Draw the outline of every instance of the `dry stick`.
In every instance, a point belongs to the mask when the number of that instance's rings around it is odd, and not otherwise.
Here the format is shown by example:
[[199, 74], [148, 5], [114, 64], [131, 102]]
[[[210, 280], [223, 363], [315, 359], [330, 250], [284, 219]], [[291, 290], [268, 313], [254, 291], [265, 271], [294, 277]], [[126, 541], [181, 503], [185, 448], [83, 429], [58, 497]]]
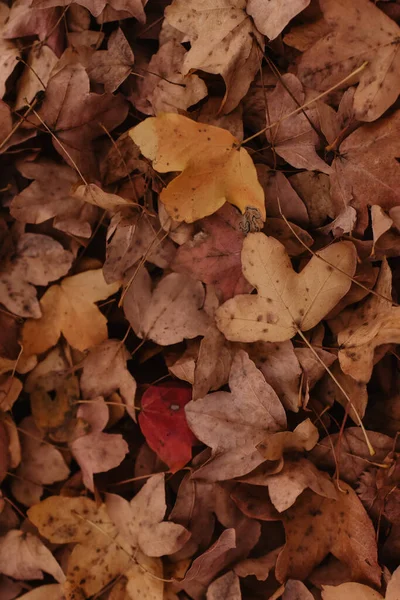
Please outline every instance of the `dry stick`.
[[330, 93], [341, 86], [356, 75], [365, 69], [368, 64], [366, 60], [363, 64], [336, 84], [296, 109], [285, 115], [278, 121], [267, 126], [251, 136], [242, 141], [238, 146], [239, 148], [268, 130], [286, 120], [292, 116], [301, 112], [306, 108], [317, 101]]
[[296, 327], [297, 332], [307, 345], [317, 360], [326, 371], [335, 383], [346, 399], [356, 415], [357, 421], [362, 431], [366, 441], [370, 455], [372, 456], [376, 453], [372, 445], [369, 440], [367, 433], [360, 417], [354, 404], [347, 393], [342, 386], [330, 369], [324, 362], [320, 357], [311, 344], [300, 329]]

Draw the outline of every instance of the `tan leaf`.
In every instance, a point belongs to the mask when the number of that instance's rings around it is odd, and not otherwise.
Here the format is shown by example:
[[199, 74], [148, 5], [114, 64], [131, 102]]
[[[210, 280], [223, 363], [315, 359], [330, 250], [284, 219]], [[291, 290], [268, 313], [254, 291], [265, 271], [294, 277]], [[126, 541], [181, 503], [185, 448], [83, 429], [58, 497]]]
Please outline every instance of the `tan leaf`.
[[37, 93], [43, 90], [43, 86], [47, 85], [53, 68], [57, 62], [58, 58], [50, 47], [39, 42], [35, 42], [30, 50], [26, 61], [27, 63], [17, 85], [17, 95], [14, 108], [16, 110], [20, 110], [31, 103], [35, 97]]
[[223, 386], [228, 382], [232, 359], [231, 353], [226, 346], [224, 336], [214, 327], [210, 327], [200, 343], [199, 351], [194, 372], [193, 391], [192, 399], [196, 400], [205, 396], [211, 390], [217, 390]]
[[348, 582], [350, 583], [344, 583], [338, 586], [334, 586], [326, 585], [322, 586], [322, 600], [348, 600], [348, 598], [352, 598], [352, 600], [384, 600], [383, 596], [376, 591], [369, 587], [360, 583]]
[[65, 575], [53, 555], [40, 539], [32, 534], [17, 530], [11, 530], [4, 536], [0, 538], [0, 572], [16, 579], [43, 579], [43, 571], [53, 576], [57, 581], [62, 582], [65, 580]]
[[192, 70], [200, 69], [206, 72], [221, 75], [225, 81], [226, 91], [223, 106], [223, 112], [228, 113], [235, 108], [246, 93], [260, 65], [259, 48], [264, 49], [263, 39], [248, 17], [244, 0], [221, 0], [216, 7], [213, 0], [175, 0], [165, 11], [165, 17], [168, 23], [188, 36], [192, 47], [185, 57], [183, 72], [185, 74]]
[[39, 319], [28, 319], [24, 324], [22, 336], [25, 357], [42, 353], [56, 344], [62, 333], [72, 347], [82, 351], [107, 339], [107, 320], [101, 313], [94, 303], [107, 298], [119, 290], [120, 284], [116, 283], [108, 285], [104, 280], [102, 269], [84, 272], [64, 279], [61, 284], [50, 287], [41, 298], [40, 304], [43, 316]]
[[120, 532], [133, 547], [137, 547], [146, 555], [152, 557], [158, 557], [171, 554], [180, 549], [190, 537], [189, 533], [183, 526], [170, 522], [163, 521], [166, 510], [164, 475], [159, 474], [152, 476], [130, 502], [114, 494], [108, 494], [106, 503], [108, 513]]
[[351, 407], [348, 401], [331, 376], [327, 372], [321, 381], [318, 387], [318, 396], [326, 403], [337, 401], [347, 410], [350, 417], [355, 424], [359, 425], [359, 418], [363, 419], [368, 402], [368, 395], [366, 383], [358, 382], [352, 377], [343, 373], [337, 361], [330, 368], [332, 374], [346, 392], [352, 403]]
[[26, 593], [19, 597], [20, 600], [63, 600], [64, 598], [63, 590], [63, 586], [59, 584], [49, 584], [34, 589]]
[[124, 305], [124, 312], [134, 331], [139, 337], [152, 340], [158, 344], [165, 346], [196, 337], [205, 333], [209, 324], [209, 318], [202, 309], [204, 301], [204, 289], [202, 284], [183, 274], [172, 273], [164, 277], [158, 284], [151, 295], [150, 288], [150, 277], [143, 266], [140, 270], [141, 276], [134, 279], [125, 296]]
[[340, 242], [327, 247], [316, 254], [299, 274], [295, 273], [283, 245], [276, 240], [261, 233], [248, 234], [243, 244], [242, 257], [242, 268], [247, 279], [258, 290], [258, 295], [240, 295], [225, 302], [216, 312], [216, 324], [228, 339], [233, 341], [252, 342], [260, 340], [269, 341], [285, 341], [294, 336], [298, 330], [306, 331], [317, 325], [345, 294], [349, 290], [356, 265], [356, 255], [354, 246], [347, 242]]
[[226, 574], [213, 581], [213, 583], [207, 588], [207, 600], [241, 600], [242, 598], [240, 587], [239, 577], [232, 571], [228, 571]]
[[235, 356], [232, 363], [229, 381], [231, 393], [221, 391], [208, 395], [204, 398], [188, 403], [185, 410], [189, 426], [199, 439], [212, 448], [212, 459], [197, 471], [198, 477], [212, 480], [223, 480], [242, 475], [249, 472], [263, 462], [263, 457], [256, 451], [256, 445], [263, 440], [268, 432], [278, 431], [286, 427], [286, 419], [285, 412], [277, 396], [245, 352], [241, 350]]
[[246, 9], [247, 13], [251, 15], [254, 20], [257, 29], [271, 40], [276, 38], [294, 17], [310, 4], [310, 0], [279, 0], [274, 0], [266, 4], [260, 0], [249, 0]]
[[265, 436], [264, 440], [257, 445], [257, 449], [264, 458], [272, 461], [279, 460], [284, 452], [293, 451], [301, 452], [305, 450], [311, 450], [316, 444], [319, 438], [319, 434], [317, 429], [308, 418], [298, 425], [293, 432], [287, 431], [269, 434]]
[[163, 571], [163, 565], [161, 559], [147, 556], [138, 550], [135, 556], [136, 563], [129, 568], [125, 574], [125, 576], [128, 580], [126, 584], [126, 591], [130, 600], [135, 600], [139, 598], [144, 598], [147, 600], [165, 600], [164, 592]]
[[346, 327], [339, 332], [338, 336], [340, 365], [345, 374], [351, 375], [356, 381], [367, 383], [372, 375], [375, 349], [384, 344], [400, 342], [400, 328], [399, 321], [400, 307], [393, 307], [391, 301], [384, 298], [391, 298], [391, 270], [385, 258], [374, 290], [381, 296], [371, 295], [358, 309], [351, 311]]
[[278, 558], [276, 568], [276, 577], [280, 581], [290, 578], [304, 580], [319, 563], [330, 553], [350, 567], [353, 579], [367, 581], [379, 586], [382, 573], [377, 562], [377, 548], [374, 528], [365, 510], [353, 489], [342, 481], [339, 486], [346, 491], [338, 494], [337, 500], [327, 499], [307, 490], [302, 494], [294, 506], [288, 509], [283, 516], [286, 538], [286, 543]]
[[104, 191], [98, 186], [94, 184], [89, 184], [87, 185], [80, 185], [74, 190], [73, 197], [99, 207], [105, 210], [115, 210], [122, 206], [133, 206], [133, 202], [115, 194], [108, 193]]
[[354, 97], [355, 116], [362, 121], [373, 121], [382, 115], [395, 101], [399, 93], [399, 74], [400, 62], [397, 44], [399, 29], [396, 23], [374, 5], [367, 0], [355, 0], [349, 3], [344, 0], [322, 0], [320, 4], [325, 19], [331, 27], [331, 31], [304, 53], [298, 67], [299, 78], [309, 87], [319, 90], [325, 90], [336, 84], [367, 60], [367, 67], [358, 75], [359, 84]]
[[164, 113], [156, 117], [149, 118], [133, 129], [130, 133], [135, 143], [140, 147], [142, 154], [153, 161], [153, 168], [159, 172], [183, 171], [161, 193], [160, 198], [172, 218], [177, 221], [191, 222], [214, 213], [227, 201], [236, 206], [244, 213], [248, 207], [256, 209], [263, 220], [265, 219], [264, 193], [258, 181], [256, 171], [252, 160], [245, 149], [237, 146], [239, 142], [227, 131], [210, 125], [202, 125], [183, 116], [170, 113]]
[[282, 597], [282, 600], [312, 600], [315, 598], [305, 585], [305, 584], [300, 581], [291, 579], [287, 581], [285, 587], [285, 591]]

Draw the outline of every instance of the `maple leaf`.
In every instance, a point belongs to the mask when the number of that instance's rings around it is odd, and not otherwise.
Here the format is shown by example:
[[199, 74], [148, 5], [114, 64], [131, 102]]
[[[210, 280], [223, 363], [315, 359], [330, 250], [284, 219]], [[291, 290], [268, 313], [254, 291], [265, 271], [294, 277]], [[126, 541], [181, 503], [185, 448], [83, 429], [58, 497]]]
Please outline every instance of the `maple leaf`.
[[356, 265], [355, 247], [349, 242], [341, 242], [332, 245], [315, 254], [300, 274], [294, 272], [289, 258], [282, 244], [278, 241], [261, 233], [253, 233], [248, 235], [244, 242], [242, 252], [242, 266], [245, 277], [258, 291], [257, 295], [238, 295], [224, 303], [216, 312], [216, 324], [228, 339], [234, 341], [251, 342], [260, 340], [271, 341], [285, 341], [294, 336], [298, 330], [306, 331], [317, 325], [345, 294], [349, 290]]
[[196, 104], [207, 95], [207, 86], [196, 74], [182, 74], [183, 64], [187, 53], [180, 43], [172, 40], [161, 45], [157, 53], [153, 55], [145, 71], [144, 79], [139, 79], [133, 92], [129, 98], [136, 108], [145, 114], [152, 115], [162, 112], [176, 112], [185, 111], [191, 106]]
[[370, 519], [353, 489], [343, 482], [339, 484], [346, 493], [339, 493], [336, 500], [322, 497], [306, 490], [293, 506], [282, 515], [286, 536], [286, 544], [279, 556], [276, 565], [276, 576], [279, 581], [284, 581], [287, 577], [304, 580], [329, 552], [350, 567], [353, 580], [367, 581], [379, 586], [381, 575], [381, 571], [377, 561], [377, 555], [375, 533]]
[[145, 555], [152, 557], [158, 557], [171, 554], [180, 549], [190, 537], [190, 533], [182, 526], [175, 523], [162, 521], [166, 511], [164, 473], [151, 476], [143, 487], [130, 502], [114, 494], [107, 494], [106, 503], [108, 514], [122, 535], [134, 548], [138, 547]]
[[96, 177], [98, 170], [98, 164], [94, 153], [93, 140], [105, 134], [105, 129], [109, 132], [125, 120], [129, 108], [121, 95], [114, 96], [110, 94], [101, 95], [90, 92], [89, 78], [83, 65], [76, 63], [66, 65], [55, 73], [48, 82], [45, 98], [38, 113], [57, 138], [52, 138], [53, 146], [70, 166], [78, 167], [84, 175]]
[[105, 92], [110, 93], [114, 92], [125, 80], [130, 75], [134, 61], [134, 55], [126, 38], [122, 30], [119, 28], [112, 32], [108, 40], [107, 50], [101, 50], [94, 53], [90, 60], [87, 68], [87, 72], [91, 80], [97, 83], [103, 83]]
[[3, 38], [8, 39], [37, 35], [41, 41], [45, 40], [48, 46], [53, 49], [56, 53], [61, 54], [63, 41], [63, 33], [61, 28], [57, 27], [62, 11], [60, 8], [51, 8], [39, 11], [35, 10], [31, 5], [31, 0], [17, 0], [12, 3], [7, 22], [2, 32]]
[[43, 579], [43, 571], [53, 576], [57, 581], [62, 582], [65, 580], [65, 575], [51, 552], [38, 537], [29, 533], [13, 529], [7, 532], [5, 536], [0, 537], [0, 572], [11, 577], [18, 579]]
[[295, 75], [289, 73], [283, 75], [273, 91], [267, 94], [267, 125], [277, 124], [266, 131], [266, 137], [276, 152], [290, 164], [298, 168], [305, 168], [309, 170], [318, 170], [328, 174], [331, 172], [331, 168], [317, 155], [315, 148], [319, 142], [318, 135], [313, 127], [315, 115], [313, 110], [301, 112], [281, 121], [283, 117], [304, 104], [305, 96], [302, 85]]
[[153, 161], [153, 168], [159, 172], [182, 171], [161, 193], [160, 198], [169, 214], [174, 220], [192, 222], [215, 212], [227, 201], [237, 206], [243, 214], [248, 207], [257, 209], [262, 219], [265, 219], [264, 195], [258, 180], [253, 162], [245, 149], [237, 146], [239, 142], [227, 131], [213, 126], [199, 124], [186, 117], [170, 113], [166, 113], [145, 120], [130, 132], [135, 143], [140, 147], [142, 154]]
[[146, 269], [142, 267], [136, 275], [125, 296], [124, 305], [124, 311], [127, 319], [138, 336], [145, 339], [150, 339], [159, 344], [164, 346], [172, 344], [204, 334], [209, 324], [209, 318], [202, 308], [204, 301], [204, 289], [201, 283], [185, 275], [177, 273], [172, 273], [166, 276], [160, 281], [155, 289], [151, 293], [151, 279]]
[[46, 86], [50, 78], [52, 71], [58, 60], [56, 55], [49, 46], [36, 42], [32, 47], [27, 58], [26, 66], [18, 82], [17, 91], [17, 95], [15, 105], [15, 110], [20, 110], [31, 103], [39, 92], [43, 90], [43, 86]]
[[263, 440], [267, 432], [279, 431], [286, 427], [286, 419], [285, 412], [277, 396], [245, 352], [240, 349], [233, 359], [229, 382], [231, 392], [216, 392], [186, 405], [186, 414], [189, 426], [199, 439], [213, 449], [212, 459], [198, 470], [198, 476], [212, 481], [232, 478], [248, 473], [264, 461], [256, 449], [256, 445]]
[[222, 105], [224, 113], [229, 113], [235, 108], [246, 93], [260, 65], [260, 52], [264, 46], [262, 37], [252, 23], [245, 10], [246, 4], [245, 0], [221, 0], [216, 7], [213, 0], [175, 0], [165, 11], [165, 18], [170, 25], [187, 35], [191, 44], [191, 48], [187, 54], [184, 63], [183, 74], [187, 73], [191, 70], [200, 69], [208, 73], [221, 74], [225, 82], [226, 92]]
[[122, 462], [129, 450], [128, 445], [120, 434], [112, 434], [104, 433], [103, 430], [106, 426], [109, 418], [109, 411], [107, 406], [102, 398], [101, 398], [90, 403], [80, 406], [77, 413], [77, 417], [86, 420], [91, 426], [90, 433], [78, 437], [70, 443], [70, 448], [75, 459], [81, 468], [82, 472], [83, 483], [89, 490], [94, 491], [94, 484], [93, 475], [96, 473], [106, 472], [116, 467]]
[[41, 298], [40, 303], [42, 317], [38, 319], [29, 319], [25, 322], [22, 333], [24, 353], [27, 356], [43, 353], [56, 344], [62, 333], [72, 346], [82, 351], [107, 339], [107, 320], [101, 313], [94, 303], [107, 298], [119, 289], [120, 284], [116, 283], [108, 285], [104, 280], [101, 269], [84, 272], [64, 279], [61, 284], [50, 287]]
[[358, 218], [357, 231], [363, 233], [368, 223], [368, 214], [367, 209], [369, 204], [378, 205], [387, 210], [399, 205], [400, 166], [396, 158], [400, 153], [400, 110], [390, 116], [375, 123], [365, 124], [346, 138], [339, 146], [339, 154], [335, 159], [332, 166], [333, 172], [331, 176], [331, 193], [333, 205], [336, 209], [337, 215], [347, 204], [357, 209]]
[[145, 21], [144, 5], [146, 4], [147, 0], [109, 0], [109, 2], [106, 0], [79, 0], [79, 3], [74, 0], [66, 0], [65, 2], [61, 2], [61, 0], [34, 0], [31, 5], [38, 9], [43, 9], [58, 6], [69, 6], [75, 2], [81, 6], [83, 6], [89, 10], [94, 17], [98, 17], [108, 5], [117, 11], [126, 11], [130, 17], [134, 17], [143, 22]]
[[193, 378], [191, 382], [193, 384], [192, 397], [193, 400], [204, 397], [210, 390], [217, 390], [228, 383], [232, 360], [232, 355], [230, 350], [227, 346], [225, 338], [214, 326], [210, 326], [206, 334], [200, 342], [198, 354], [194, 369]]
[[354, 97], [354, 108], [356, 119], [366, 121], [373, 121], [382, 115], [396, 100], [400, 91], [399, 82], [400, 57], [398, 50], [399, 26], [368, 0], [355, 0], [350, 3], [345, 0], [321, 0], [320, 4], [325, 20], [331, 27], [331, 31], [304, 53], [298, 66], [298, 76], [309, 87], [323, 91], [337, 83], [366, 61], [367, 65], [358, 76], [359, 84]]
[[67, 560], [66, 574], [67, 580], [64, 586], [64, 593], [67, 600], [73, 600], [77, 597], [89, 597], [95, 594], [116, 577], [126, 571], [131, 563], [131, 548], [118, 533], [106, 510], [105, 504], [97, 505], [92, 499], [81, 497], [51, 496], [28, 510], [28, 516], [30, 520], [38, 529], [41, 535], [53, 543], [62, 544], [75, 544]]
[[141, 411], [138, 419], [141, 430], [150, 448], [155, 451], [163, 462], [167, 464], [172, 472], [179, 471], [185, 464], [191, 460], [191, 449], [196, 440], [187, 423], [184, 408], [191, 399], [192, 393], [191, 389], [173, 382], [166, 382], [160, 385], [151, 386], [146, 390], [141, 399]]
[[265, 35], [271, 40], [276, 38], [294, 17], [309, 5], [310, 0], [277, 0], [273, 0], [266, 4], [259, 0], [248, 0], [246, 10], [248, 14], [252, 17], [257, 28], [261, 33]]
[[174, 260], [171, 266], [174, 271], [188, 274], [205, 283], [213, 284], [220, 294], [222, 301], [226, 300], [237, 294], [250, 292], [252, 287], [243, 276], [241, 265], [241, 252], [245, 236], [241, 228], [242, 220], [239, 213], [230, 204], [226, 204], [213, 215], [202, 220], [199, 224], [202, 231], [195, 235], [193, 239], [179, 247]]
[[30, 233], [20, 235], [15, 248], [15, 252], [5, 260], [0, 268], [0, 301], [12, 312], [23, 317], [39, 318], [42, 314], [36, 295], [35, 285], [47, 285], [50, 281], [54, 281], [67, 273], [71, 266], [73, 257], [69, 251], [64, 250], [60, 243], [45, 235]]
[[71, 188], [76, 185], [79, 179], [75, 171], [66, 165], [62, 165], [46, 159], [41, 159], [35, 162], [27, 161], [18, 164], [18, 170], [26, 179], [35, 179], [28, 186], [13, 198], [10, 208], [11, 214], [18, 220], [24, 223], [40, 224], [54, 217], [53, 226], [58, 229], [79, 237], [89, 238], [91, 234], [91, 226], [99, 213], [96, 209], [72, 195]]
[[370, 379], [372, 373], [374, 360], [374, 351], [379, 346], [390, 343], [398, 343], [400, 339], [400, 330], [399, 323], [400, 307], [393, 307], [389, 299], [391, 295], [391, 271], [386, 259], [383, 260], [375, 290], [379, 296], [372, 295], [358, 308], [350, 313], [344, 327], [338, 334], [338, 341], [340, 348], [338, 356], [342, 370], [347, 374], [352, 376], [356, 381], [367, 383]]
[[280, 460], [284, 452], [301, 452], [305, 450], [311, 450], [316, 444], [319, 438], [319, 433], [317, 429], [310, 419], [306, 419], [299, 424], [293, 431], [288, 431], [266, 434], [263, 440], [257, 444], [257, 449], [266, 460], [273, 461]]

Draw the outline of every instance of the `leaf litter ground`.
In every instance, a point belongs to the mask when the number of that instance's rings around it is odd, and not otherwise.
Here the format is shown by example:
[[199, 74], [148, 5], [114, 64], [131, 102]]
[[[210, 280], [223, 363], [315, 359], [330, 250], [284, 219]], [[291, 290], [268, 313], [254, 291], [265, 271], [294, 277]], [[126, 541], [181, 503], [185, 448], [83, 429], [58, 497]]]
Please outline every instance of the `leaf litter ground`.
[[399, 304], [400, 208], [399, 3], [365, 0], [89, 0], [20, 0], [0, 4], [0, 258], [0, 600], [278, 600], [398, 600], [400, 596], [400, 485]]

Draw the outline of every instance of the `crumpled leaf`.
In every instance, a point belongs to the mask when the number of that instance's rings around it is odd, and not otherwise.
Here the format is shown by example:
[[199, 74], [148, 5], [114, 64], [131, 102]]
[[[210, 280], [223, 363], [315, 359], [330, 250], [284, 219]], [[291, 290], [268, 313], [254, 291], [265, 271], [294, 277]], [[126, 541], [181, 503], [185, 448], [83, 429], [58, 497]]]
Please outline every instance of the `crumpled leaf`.
[[144, 72], [144, 79], [138, 79], [137, 88], [129, 98], [138, 110], [149, 115], [156, 115], [162, 112], [178, 113], [184, 111], [204, 98], [207, 94], [207, 88], [204, 82], [197, 75], [189, 73], [182, 74], [183, 65], [187, 53], [182, 45], [176, 41], [172, 40], [161, 45], [157, 53], [153, 54], [147, 68]]
[[260, 65], [260, 50], [263, 51], [263, 39], [246, 13], [246, 0], [221, 0], [216, 7], [213, 0], [175, 0], [165, 11], [165, 17], [168, 23], [188, 36], [191, 47], [184, 60], [183, 74], [198, 69], [209, 73], [220, 74], [224, 79], [226, 91], [222, 107], [224, 113], [229, 113], [235, 108], [246, 93]]
[[32, 233], [24, 233], [19, 238], [12, 256], [2, 262], [0, 269], [0, 302], [15, 314], [24, 317], [39, 318], [42, 314], [40, 305], [37, 299], [35, 286], [40, 285], [44, 286], [66, 274], [71, 266], [73, 258], [72, 254], [63, 248], [59, 242], [45, 235]]
[[192, 452], [192, 447], [196, 439], [188, 426], [184, 408], [191, 399], [192, 391], [189, 387], [173, 382], [166, 382], [158, 385], [149, 386], [141, 398], [141, 410], [138, 419], [141, 430], [149, 446], [169, 468], [173, 472], [179, 471], [183, 466], [191, 460]]
[[0, 537], [0, 572], [16, 579], [43, 579], [43, 571], [53, 576], [57, 581], [62, 582], [65, 580], [65, 576], [60, 566], [49, 549], [43, 543], [39, 538], [29, 533], [25, 533], [19, 530], [11, 530], [4, 536]]
[[85, 398], [96, 398], [100, 396], [107, 397], [111, 396], [114, 392], [118, 391], [126, 407], [128, 414], [136, 421], [134, 405], [136, 390], [136, 381], [128, 371], [126, 363], [130, 358], [130, 354], [122, 343], [118, 340], [113, 340], [109, 339], [99, 344], [90, 350], [83, 363], [83, 368], [80, 380], [80, 385], [82, 393]]
[[320, 5], [325, 18], [332, 30], [302, 55], [298, 68], [299, 78], [308, 86], [319, 91], [326, 90], [340, 81], [366, 61], [367, 65], [357, 76], [359, 83], [354, 98], [354, 108], [356, 119], [364, 121], [373, 121], [382, 115], [395, 101], [399, 93], [399, 75], [400, 61], [397, 49], [397, 39], [399, 35], [399, 29], [396, 23], [368, 0], [355, 0], [349, 3], [344, 0], [321, 0]]
[[247, 279], [258, 291], [257, 295], [238, 295], [224, 303], [216, 312], [216, 322], [218, 327], [229, 340], [245, 342], [264, 341], [285, 341], [294, 336], [298, 329], [306, 331], [314, 327], [345, 294], [349, 290], [356, 265], [355, 247], [350, 242], [341, 242], [331, 245], [317, 253], [299, 274], [294, 272], [289, 258], [282, 244], [278, 241], [261, 233], [252, 233], [247, 236], [244, 242], [242, 252], [242, 268]]
[[[118, 533], [107, 512], [104, 503], [97, 507], [94, 501], [85, 497], [51, 496], [27, 510], [30, 521], [38, 528], [40, 534], [53, 543], [60, 544], [75, 544], [68, 558], [66, 573], [67, 580], [64, 586], [64, 592], [68, 600], [89, 597], [95, 594], [116, 577], [126, 572], [132, 561], [131, 556], [131, 548]], [[67, 589], [72, 592], [67, 594]]]
[[276, 569], [276, 576], [279, 581], [289, 578], [304, 580], [329, 552], [350, 567], [353, 580], [367, 581], [379, 587], [381, 571], [377, 561], [377, 551], [374, 527], [353, 488], [341, 481], [339, 486], [346, 491], [339, 494], [336, 500], [325, 498], [306, 490], [293, 506], [283, 513], [283, 520], [286, 536], [286, 543], [277, 560]]
[[120, 283], [106, 284], [101, 269], [84, 272], [64, 279], [61, 284], [50, 287], [41, 298], [40, 305], [42, 312], [42, 317], [38, 319], [30, 319], [25, 322], [22, 333], [24, 353], [27, 356], [43, 353], [56, 344], [62, 333], [72, 347], [82, 351], [107, 339], [107, 321], [94, 303], [107, 298], [119, 289]]
[[120, 533], [134, 547], [138, 547], [146, 556], [155, 557], [172, 554], [181, 548], [189, 538], [190, 534], [183, 526], [170, 522], [163, 521], [166, 509], [164, 479], [164, 474], [158, 474], [152, 476], [130, 502], [114, 494], [108, 494], [106, 501], [107, 511]]
[[221, 391], [209, 394], [205, 398], [190, 402], [186, 407], [186, 414], [189, 426], [199, 439], [212, 448], [212, 459], [196, 472], [196, 476], [213, 481], [233, 478], [249, 472], [263, 462], [263, 458], [256, 449], [256, 445], [263, 440], [267, 433], [286, 429], [286, 415], [278, 397], [243, 350], [237, 352], [233, 360], [229, 381], [231, 393]]
[[373, 366], [375, 349], [383, 344], [400, 342], [400, 331], [399, 322], [400, 308], [392, 306], [391, 302], [385, 298], [391, 298], [391, 271], [386, 259], [383, 260], [375, 290], [380, 296], [372, 295], [358, 308], [351, 311], [345, 327], [338, 333], [339, 355], [340, 366], [345, 373], [352, 376], [356, 381], [367, 383], [371, 377]]
[[109, 132], [125, 120], [128, 111], [128, 107], [123, 97], [106, 94], [101, 95], [90, 92], [89, 78], [83, 65], [79, 63], [66, 65], [51, 77], [48, 83], [44, 101], [39, 111], [40, 116], [55, 135], [56, 139], [52, 138], [52, 142], [55, 149], [65, 160], [71, 166], [77, 166], [84, 175], [95, 177], [98, 171], [98, 164], [93, 147], [93, 140], [105, 134], [104, 128]]
[[170, 113], [164, 113], [155, 117], [150, 117], [134, 128], [130, 134], [145, 156], [153, 161], [153, 168], [158, 172], [183, 171], [161, 193], [160, 198], [170, 216], [177, 221], [192, 222], [215, 212], [227, 201], [236, 206], [244, 213], [248, 207], [257, 210], [261, 219], [265, 220], [265, 211], [263, 190], [258, 182], [255, 167], [247, 151], [242, 147], [237, 147], [238, 141], [226, 130], [195, 122], [183, 116]]
[[99, 50], [92, 55], [87, 68], [87, 72], [91, 80], [97, 83], [104, 83], [104, 88], [106, 93], [111, 93], [115, 91], [131, 73], [134, 60], [134, 55], [126, 38], [121, 28], [119, 28], [112, 32], [108, 40], [107, 50]]
[[310, 4], [310, 0], [276, 0], [271, 1], [267, 4], [261, 0], [248, 0], [246, 10], [248, 14], [252, 17], [257, 28], [261, 33], [265, 35], [271, 40], [276, 38], [293, 18]]
[[148, 272], [142, 266], [125, 295], [124, 310], [126, 317], [137, 335], [142, 338], [149, 339], [163, 346], [177, 343], [185, 339], [190, 339], [204, 334], [209, 324], [209, 318], [202, 309], [204, 301], [204, 289], [201, 283], [195, 281], [184, 274], [172, 273], [163, 278], [152, 293], [150, 288], [151, 282]]
[[242, 220], [237, 210], [228, 204], [226, 204], [213, 215], [202, 220], [199, 224], [202, 230], [194, 236], [193, 240], [187, 242], [178, 248], [175, 258], [171, 266], [175, 272], [185, 273], [208, 284], [213, 284], [219, 293], [222, 300], [226, 300], [237, 294], [251, 292], [251, 286], [243, 276], [241, 264], [241, 252], [245, 236], [241, 228]]
[[58, 164], [45, 158], [34, 162], [26, 161], [18, 164], [18, 169], [23, 176], [34, 181], [13, 198], [10, 209], [11, 214], [18, 220], [24, 223], [40, 224], [54, 217], [53, 226], [58, 229], [79, 237], [89, 238], [91, 234], [91, 227], [98, 213], [96, 209], [79, 199], [73, 197], [71, 188], [77, 183], [78, 177], [75, 171], [66, 165]]

